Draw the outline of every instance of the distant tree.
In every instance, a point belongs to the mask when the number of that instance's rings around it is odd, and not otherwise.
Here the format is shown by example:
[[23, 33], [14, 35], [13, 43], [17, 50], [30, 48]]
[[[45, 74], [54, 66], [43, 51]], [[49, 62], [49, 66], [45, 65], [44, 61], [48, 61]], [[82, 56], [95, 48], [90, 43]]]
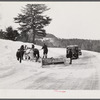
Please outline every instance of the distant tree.
[[13, 30], [13, 40], [15, 40], [16, 41], [19, 36], [19, 34], [17, 30]]
[[11, 40], [13, 39], [13, 30], [11, 26], [10, 26], [6, 28], [5, 38]]
[[9, 26], [7, 29], [6, 27], [5, 38], [11, 40], [16, 40], [19, 35], [18, 31], [17, 30], [13, 30], [12, 26]]
[[27, 32], [31, 30], [33, 35], [33, 44], [35, 41], [35, 37], [36, 35], [40, 35], [44, 37], [46, 34], [46, 30], [45, 32], [44, 26], [48, 26], [46, 25], [50, 24], [51, 20], [52, 19], [44, 15], [42, 15], [45, 11], [49, 10], [45, 4], [27, 4], [22, 10], [22, 14], [18, 14], [18, 16], [14, 18], [15, 22], [15, 23], [19, 23], [20, 27], [18, 28], [22, 31], [26, 31]]
[[3, 39], [5, 38], [4, 33], [5, 33], [1, 28], [0, 33], [0, 38]]

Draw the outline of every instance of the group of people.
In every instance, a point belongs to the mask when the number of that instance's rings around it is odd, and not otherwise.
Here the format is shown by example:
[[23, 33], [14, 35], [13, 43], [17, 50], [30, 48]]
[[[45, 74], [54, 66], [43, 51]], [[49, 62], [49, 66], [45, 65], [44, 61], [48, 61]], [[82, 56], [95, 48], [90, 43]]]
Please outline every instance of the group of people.
[[[21, 62], [23, 59], [28, 60], [34, 60], [34, 58], [36, 62], [39, 60], [40, 56], [39, 49], [35, 48], [35, 47], [33, 44], [31, 48], [28, 48], [27, 45], [23, 46], [25, 45], [21, 45], [21, 46], [16, 53], [17, 60], [21, 63]], [[43, 58], [47, 58], [48, 50], [48, 48], [46, 44], [44, 42], [44, 44], [40, 50], [44, 49], [43, 50]], [[68, 64], [72, 64], [72, 58], [73, 54], [71, 49], [70, 48], [68, 55], [69, 53], [70, 63]], [[66, 56], [68, 59], [67, 55]], [[25, 58], [24, 59], [24, 57], [25, 57]]]
[[[23, 46], [25, 45], [21, 45], [21, 46], [16, 53], [17, 60], [21, 63], [22, 59], [23, 61], [23, 56], [25, 56], [25, 59], [31, 60], [35, 59], [36, 63], [39, 59], [40, 57], [39, 49], [35, 48], [35, 47], [33, 44], [31, 48], [28, 48], [27, 45]], [[44, 44], [40, 50], [44, 49], [43, 50], [43, 58], [47, 58], [48, 50], [48, 48], [46, 44], [44, 42]]]

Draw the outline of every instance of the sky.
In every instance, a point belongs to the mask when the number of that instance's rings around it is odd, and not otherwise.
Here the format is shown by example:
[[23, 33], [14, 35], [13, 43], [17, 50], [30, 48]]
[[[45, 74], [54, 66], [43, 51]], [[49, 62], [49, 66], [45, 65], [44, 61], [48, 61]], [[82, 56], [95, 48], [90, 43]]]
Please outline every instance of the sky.
[[87, 39], [95, 39], [100, 40], [100, 2], [66, 2], [13, 2], [9, 1], [11, 2], [0, 2], [0, 29], [1, 29], [5, 30], [8, 26], [12, 26], [15, 30], [18, 26], [18, 24], [14, 22], [14, 17], [15, 17], [19, 14], [17, 13], [21, 13], [21, 10], [23, 6], [24, 8], [26, 4], [35, 4], [33, 3], [40, 4], [46, 4], [50, 10], [46, 11], [44, 14], [48, 16], [53, 19], [52, 20], [51, 23], [47, 26], [45, 28], [47, 33], [49, 33], [53, 34], [59, 38], [63, 38], [68, 39], [72, 38]]

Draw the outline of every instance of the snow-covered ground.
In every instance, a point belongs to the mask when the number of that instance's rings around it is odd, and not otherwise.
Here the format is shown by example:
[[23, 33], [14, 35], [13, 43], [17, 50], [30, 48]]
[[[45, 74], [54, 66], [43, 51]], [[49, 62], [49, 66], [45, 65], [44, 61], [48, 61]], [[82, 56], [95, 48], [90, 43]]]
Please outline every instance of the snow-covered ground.
[[[0, 89], [24, 89], [43, 90], [99, 90], [100, 88], [100, 67], [99, 69], [100, 63], [100, 55], [99, 53], [82, 50], [82, 57], [81, 55], [79, 59], [73, 61], [72, 65], [69, 65], [69, 59], [65, 60], [67, 61], [67, 64], [65, 65], [61, 64], [57, 65], [48, 65], [43, 68], [41, 65], [41, 63], [30, 61], [22, 61], [22, 63], [19, 63], [16, 58], [16, 52], [19, 47], [23, 44], [24, 45], [28, 45], [30, 48], [32, 44], [31, 43], [15, 42], [7, 40], [4, 40], [0, 39]], [[63, 57], [65, 58], [66, 53], [66, 49], [62, 48], [49, 48], [49, 52], [48, 57]], [[41, 58], [43, 56], [42, 53], [41, 46], [34, 46], [40, 50], [40, 54]]]

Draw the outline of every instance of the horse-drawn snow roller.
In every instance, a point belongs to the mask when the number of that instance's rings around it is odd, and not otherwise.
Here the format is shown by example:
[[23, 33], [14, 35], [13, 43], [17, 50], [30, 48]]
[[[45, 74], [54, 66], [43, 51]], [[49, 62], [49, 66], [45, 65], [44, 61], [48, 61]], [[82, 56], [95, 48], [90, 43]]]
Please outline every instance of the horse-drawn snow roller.
[[43, 58], [42, 61], [42, 66], [47, 65], [62, 64], [66, 65], [66, 60], [63, 58], [55, 58], [51, 57], [53, 58]]

